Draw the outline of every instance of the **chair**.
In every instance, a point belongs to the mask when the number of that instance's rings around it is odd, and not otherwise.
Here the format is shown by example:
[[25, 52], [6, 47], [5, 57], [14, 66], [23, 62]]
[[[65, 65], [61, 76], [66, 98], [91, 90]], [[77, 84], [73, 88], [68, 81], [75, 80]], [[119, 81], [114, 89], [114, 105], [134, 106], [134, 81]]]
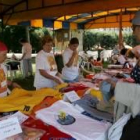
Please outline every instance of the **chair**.
[[94, 66], [90, 61], [89, 63], [88, 59], [85, 59], [81, 56], [80, 55], [81, 60], [80, 65], [80, 69], [81, 67], [82, 72], [89, 74], [94, 74], [98, 71], [102, 71], [103, 69], [103, 67], [101, 66]]
[[86, 57], [81, 56], [83, 55], [79, 55], [80, 59], [80, 66], [84, 66], [82, 67], [87, 68], [88, 71], [90, 68], [90, 62], [88, 62], [88, 58]]
[[11, 60], [6, 60], [5, 65], [7, 68], [7, 76], [11, 78], [9, 79], [13, 80], [14, 76], [15, 78], [16, 76], [17, 71], [20, 71], [22, 74], [20, 66], [20, 62], [19, 61], [15, 61], [14, 59], [14, 61], [10, 59]]

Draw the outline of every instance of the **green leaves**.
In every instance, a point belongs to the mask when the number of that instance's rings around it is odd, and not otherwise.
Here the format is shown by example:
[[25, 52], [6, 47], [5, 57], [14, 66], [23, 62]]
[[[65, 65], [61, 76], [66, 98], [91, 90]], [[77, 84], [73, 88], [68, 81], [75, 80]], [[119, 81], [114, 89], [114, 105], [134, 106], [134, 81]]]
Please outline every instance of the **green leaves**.
[[[98, 46], [99, 46], [106, 49], [112, 49], [117, 45], [119, 41], [117, 40], [119, 40], [118, 37], [119, 39], [118, 35], [118, 31], [117, 33], [110, 31], [101, 31], [103, 32], [99, 31], [101, 32], [97, 31], [95, 31], [89, 32], [91, 31], [87, 31], [84, 33], [83, 44], [84, 50], [93, 50]], [[138, 43], [135, 38], [132, 34], [131, 32], [126, 32], [128, 33], [123, 33], [123, 39], [126, 44], [131, 46], [133, 47], [137, 45], [138, 45]]]
[[[26, 27], [24, 26], [6, 26], [3, 30], [3, 34], [2, 32], [2, 28], [0, 31], [0, 40], [1, 40], [8, 46], [9, 50], [16, 53], [20, 53], [21, 51], [21, 44], [19, 43], [19, 39], [24, 38], [26, 38]], [[49, 34], [48, 30], [45, 28], [36, 28], [30, 27], [29, 30], [30, 36], [30, 40], [33, 47], [33, 52], [38, 52], [40, 50], [41, 46], [41, 38], [45, 35]]]
[[92, 50], [96, 47], [99, 46], [106, 49], [111, 49], [116, 45], [118, 41], [117, 42], [118, 38], [117, 35], [112, 33], [98, 32], [86, 32], [84, 35], [84, 40], [83, 40], [84, 42], [83, 47], [84, 45], [84, 50]]

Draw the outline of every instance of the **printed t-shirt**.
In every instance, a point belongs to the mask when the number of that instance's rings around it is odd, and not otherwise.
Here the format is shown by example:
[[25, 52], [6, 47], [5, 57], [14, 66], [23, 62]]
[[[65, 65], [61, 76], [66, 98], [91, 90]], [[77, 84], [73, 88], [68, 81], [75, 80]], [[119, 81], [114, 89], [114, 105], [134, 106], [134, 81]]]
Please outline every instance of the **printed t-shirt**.
[[56, 86], [56, 84], [53, 80], [46, 78], [45, 77], [41, 75], [39, 70], [44, 70], [49, 74], [53, 76], [55, 76], [57, 72], [57, 67], [54, 57], [55, 56], [51, 53], [46, 53], [45, 51], [41, 50], [38, 54], [36, 58], [36, 72], [35, 77], [34, 86], [39, 89], [40, 88], [48, 87], [52, 87]]
[[0, 97], [8, 96], [7, 95], [7, 80], [6, 75], [7, 71], [5, 66], [2, 64], [0, 64]]

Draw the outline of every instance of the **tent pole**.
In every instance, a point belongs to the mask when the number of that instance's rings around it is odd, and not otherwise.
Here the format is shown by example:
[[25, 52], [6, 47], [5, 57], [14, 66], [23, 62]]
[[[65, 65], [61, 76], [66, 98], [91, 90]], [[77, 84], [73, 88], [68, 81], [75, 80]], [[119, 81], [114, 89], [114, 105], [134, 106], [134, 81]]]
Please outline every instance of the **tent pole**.
[[2, 32], [2, 36], [3, 38], [4, 28], [3, 15], [1, 19], [2, 19], [1, 26]]
[[119, 49], [121, 50], [123, 47], [123, 41], [122, 28], [122, 8], [120, 14], [119, 27]]

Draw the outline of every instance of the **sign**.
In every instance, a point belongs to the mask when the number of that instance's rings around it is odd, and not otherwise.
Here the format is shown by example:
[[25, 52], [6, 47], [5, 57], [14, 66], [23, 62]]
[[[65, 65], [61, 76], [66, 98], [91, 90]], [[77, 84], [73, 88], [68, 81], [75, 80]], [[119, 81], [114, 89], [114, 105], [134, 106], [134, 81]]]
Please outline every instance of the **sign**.
[[18, 118], [19, 123], [21, 124], [26, 120], [29, 118], [29, 117], [25, 115], [19, 111], [18, 112], [12, 115], [8, 115], [4, 117], [0, 118], [0, 122], [1, 121], [11, 118], [16, 118], [14, 117]]
[[75, 91], [69, 91], [71, 92], [64, 93], [64, 99], [62, 99], [66, 101], [69, 100], [70, 102], [74, 102], [80, 99], [80, 98]]
[[22, 131], [22, 130], [17, 118], [9, 118], [9, 119], [1, 121], [0, 122], [0, 139], [4, 139], [18, 134], [23, 132]]
[[26, 120], [29, 118], [29, 117], [25, 115], [19, 111], [18, 112], [10, 116], [13, 117], [17, 117], [20, 124], [21, 124]]

